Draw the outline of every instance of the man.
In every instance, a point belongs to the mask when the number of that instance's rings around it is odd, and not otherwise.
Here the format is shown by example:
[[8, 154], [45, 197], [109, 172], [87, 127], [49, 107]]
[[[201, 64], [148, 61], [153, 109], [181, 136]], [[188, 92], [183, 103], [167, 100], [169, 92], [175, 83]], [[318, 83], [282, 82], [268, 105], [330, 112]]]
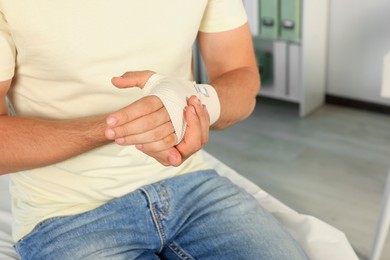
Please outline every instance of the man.
[[[244, 10], [240, 0], [156, 1], [74, 1], [51, 1], [0, 0], [0, 41], [0, 93], [1, 97], [0, 140], [1, 155], [0, 174], [13, 173], [10, 185], [13, 201], [14, 227], [13, 234], [17, 250], [22, 259], [205, 259], [299, 259], [304, 258], [304, 253], [274, 219], [261, 209], [253, 198], [225, 179], [218, 176], [203, 160], [198, 152], [207, 141], [209, 128], [222, 129], [243, 119], [252, 112], [260, 84]], [[192, 46], [197, 37], [202, 52], [210, 81], [210, 85], [199, 85], [192, 82]], [[10, 97], [18, 116], [8, 117], [5, 101], [6, 94]]]

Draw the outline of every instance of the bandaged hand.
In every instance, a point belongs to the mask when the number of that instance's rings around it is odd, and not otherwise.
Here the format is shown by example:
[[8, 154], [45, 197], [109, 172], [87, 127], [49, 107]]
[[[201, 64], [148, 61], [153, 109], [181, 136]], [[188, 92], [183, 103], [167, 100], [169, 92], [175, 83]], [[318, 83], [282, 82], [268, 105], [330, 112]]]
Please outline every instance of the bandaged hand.
[[[166, 82], [165, 77], [158, 75], [151, 77], [154, 73], [150, 71], [142, 71], [138, 72], [127, 72], [122, 77], [113, 77], [112, 82], [117, 88], [146, 87], [143, 91], [145, 96], [139, 100], [107, 116], [107, 121], [106, 138], [113, 140], [120, 145], [135, 145], [140, 150], [154, 158], [162, 164], [177, 166], [201, 148], [208, 142], [208, 138], [210, 122], [210, 116], [207, 107], [200, 102], [207, 103], [197, 91], [191, 97], [187, 103], [187, 95], [191, 95], [190, 93], [184, 94], [181, 100], [185, 101], [180, 109], [184, 117], [180, 120], [185, 124], [177, 129], [183, 129], [180, 135], [184, 135], [184, 139], [180, 142], [172, 123], [168, 110], [160, 99], [164, 95], [158, 94], [159, 82]], [[213, 122], [217, 118], [216, 114], [212, 114]], [[193, 87], [192, 82], [186, 81], [192, 85], [186, 85]], [[219, 102], [217, 98], [218, 109], [219, 107]], [[217, 112], [219, 116], [219, 108]]]
[[206, 106], [208, 112], [210, 117], [210, 126], [217, 121], [220, 115], [220, 105], [217, 93], [211, 85], [205, 84], [198, 84], [187, 80], [172, 78], [159, 74], [153, 74], [142, 89], [144, 95], [151, 96], [156, 96], [160, 98], [168, 112], [177, 137], [178, 143], [182, 141], [185, 133], [187, 124], [184, 115], [184, 111], [187, 106], [187, 100], [192, 96], [197, 96], [201, 103]]

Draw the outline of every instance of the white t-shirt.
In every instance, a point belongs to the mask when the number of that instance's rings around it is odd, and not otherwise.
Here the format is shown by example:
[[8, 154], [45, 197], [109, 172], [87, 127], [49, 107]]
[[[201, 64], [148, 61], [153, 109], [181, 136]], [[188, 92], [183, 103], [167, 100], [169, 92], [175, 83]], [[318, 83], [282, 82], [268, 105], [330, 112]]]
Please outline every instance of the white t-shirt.
[[[241, 0], [198, 0], [194, 1], [176, 0], [157, 1], [145, 0], [140, 1], [118, 0], [109, 1], [95, 0], [33, 0], [0, 0], [0, 81], [15, 77], [10, 92], [10, 97], [17, 114], [57, 119], [67, 119], [113, 112], [140, 98], [142, 92], [138, 89], [116, 89], [110, 82], [112, 77], [131, 71], [148, 69], [173, 77], [192, 79], [191, 65], [193, 44], [199, 30], [205, 32], [218, 32], [232, 29], [246, 23], [246, 15]], [[131, 146], [122, 147], [112, 143], [68, 160], [46, 167], [13, 174], [10, 187], [13, 198], [14, 225], [13, 234], [15, 242], [30, 232], [38, 222], [51, 217], [81, 213], [95, 208], [114, 198], [119, 197], [144, 185], [189, 172], [209, 168], [199, 154], [195, 154], [179, 167], [164, 167], [154, 160]]]

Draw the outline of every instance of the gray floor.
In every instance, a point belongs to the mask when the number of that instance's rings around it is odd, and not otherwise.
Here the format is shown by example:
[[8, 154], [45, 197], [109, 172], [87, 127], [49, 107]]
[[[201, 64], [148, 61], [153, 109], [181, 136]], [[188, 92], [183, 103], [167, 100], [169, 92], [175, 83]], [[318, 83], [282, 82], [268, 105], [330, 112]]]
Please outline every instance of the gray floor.
[[[305, 119], [299, 118], [297, 105], [268, 99], [260, 99], [253, 115], [248, 119], [222, 131], [212, 132], [209, 144], [206, 146], [206, 150], [280, 200], [297, 211], [317, 217], [345, 232], [356, 252], [362, 259], [366, 259], [369, 254], [377, 220], [388, 169], [390, 165], [390, 116], [332, 105], [326, 105]], [[390, 259], [390, 239], [387, 239], [381, 259]]]

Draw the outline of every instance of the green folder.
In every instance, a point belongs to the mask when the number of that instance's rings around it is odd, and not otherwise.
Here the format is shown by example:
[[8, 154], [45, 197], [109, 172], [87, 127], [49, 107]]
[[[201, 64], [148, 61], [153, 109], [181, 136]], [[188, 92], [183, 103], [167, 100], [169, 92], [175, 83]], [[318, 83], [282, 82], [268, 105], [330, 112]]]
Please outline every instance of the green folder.
[[256, 58], [261, 78], [261, 81], [263, 85], [271, 84], [272, 83], [273, 73], [273, 67], [272, 54], [268, 52], [259, 50], [255, 50], [256, 54]]
[[288, 41], [299, 42], [301, 38], [301, 0], [280, 0], [280, 39]]
[[279, 36], [279, 1], [281, 0], [260, 0], [259, 11], [260, 16], [259, 23], [260, 33], [260, 37], [268, 39], [277, 39]]

